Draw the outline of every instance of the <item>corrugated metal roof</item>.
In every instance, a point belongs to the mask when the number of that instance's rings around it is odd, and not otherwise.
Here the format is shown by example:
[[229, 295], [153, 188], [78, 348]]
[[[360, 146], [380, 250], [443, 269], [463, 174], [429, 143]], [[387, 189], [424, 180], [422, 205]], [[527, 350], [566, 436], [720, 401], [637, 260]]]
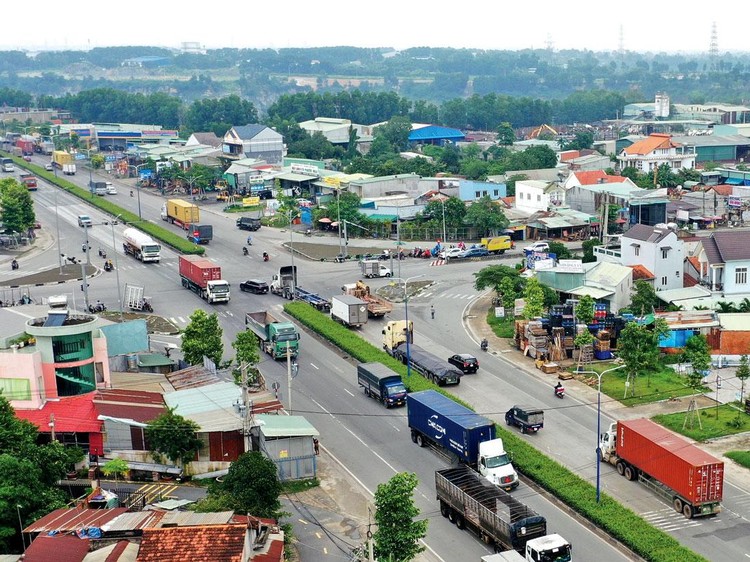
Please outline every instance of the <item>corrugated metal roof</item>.
[[233, 515], [233, 511], [210, 512], [202, 513], [187, 511], [171, 511], [164, 514], [157, 526], [159, 527], [174, 526], [182, 527], [193, 526], [216, 525], [227, 524], [231, 522]]
[[597, 266], [588, 271], [586, 277], [586, 284], [590, 285], [593, 283], [614, 288], [626, 278], [628, 277], [632, 278], [633, 273], [631, 268], [618, 264], [606, 262], [597, 263]]
[[154, 511], [140, 511], [138, 512], [127, 512], [120, 515], [102, 527], [102, 531], [112, 532], [138, 530], [157, 526], [164, 515], [164, 512]]
[[569, 291], [572, 294], [581, 296], [588, 295], [595, 299], [603, 299], [614, 294], [614, 291], [610, 291], [589, 286], [581, 286], [576, 288]]
[[124, 513], [128, 512], [128, 508], [92, 509], [62, 508], [53, 511], [25, 528], [24, 533], [46, 533], [52, 531], [57, 531], [61, 532], [72, 531], [85, 527], [102, 527]]
[[318, 436], [319, 432], [307, 419], [301, 416], [289, 416], [262, 414], [255, 417], [260, 424], [262, 433], [267, 437], [304, 436]]
[[167, 393], [164, 397], [166, 403], [170, 408], [174, 407], [180, 415], [189, 417], [194, 414], [206, 412], [214, 412], [218, 410], [223, 410], [234, 413], [233, 405], [237, 400], [241, 400], [241, 390], [237, 385], [231, 382], [219, 382], [214, 384]]

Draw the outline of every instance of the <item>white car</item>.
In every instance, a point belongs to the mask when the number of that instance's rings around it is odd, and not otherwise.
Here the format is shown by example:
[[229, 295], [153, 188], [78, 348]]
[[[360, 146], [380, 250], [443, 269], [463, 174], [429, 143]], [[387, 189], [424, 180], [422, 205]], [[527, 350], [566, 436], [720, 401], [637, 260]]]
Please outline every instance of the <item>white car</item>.
[[540, 241], [534, 243], [526, 248], [525, 249], [530, 252], [549, 252], [549, 244], [546, 242]]
[[464, 251], [459, 248], [455, 247], [444, 250], [439, 253], [439, 259], [449, 259], [459, 257], [462, 252]]
[[117, 191], [117, 190], [111, 182], [106, 182], [106, 190], [107, 194], [111, 195], [119, 193]]

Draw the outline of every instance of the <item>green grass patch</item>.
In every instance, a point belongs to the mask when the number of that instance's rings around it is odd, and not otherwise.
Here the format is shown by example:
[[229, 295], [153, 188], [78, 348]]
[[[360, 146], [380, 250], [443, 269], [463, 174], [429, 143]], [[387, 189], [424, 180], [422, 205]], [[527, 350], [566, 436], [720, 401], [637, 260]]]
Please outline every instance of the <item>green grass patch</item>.
[[287, 494], [292, 494], [304, 492], [312, 488], [319, 487], [320, 481], [316, 478], [315, 478], [301, 480], [285, 481], [281, 483], [283, 492]]
[[487, 314], [487, 322], [497, 337], [513, 339], [515, 335], [515, 319], [511, 316], [507, 316], [500, 318], [496, 317], [494, 307], [491, 307]]
[[250, 206], [244, 206], [240, 203], [234, 203], [226, 206], [222, 209], [223, 212], [230, 213], [237, 213], [252, 212], [256, 215], [262, 211], [264, 207], [260, 205]]
[[[626, 369], [622, 368], [618, 370], [605, 373], [602, 378], [601, 389], [603, 394], [627, 406], [634, 406], [653, 403], [667, 400], [671, 398], [681, 398], [693, 395], [697, 392], [687, 386], [685, 377], [668, 367], [662, 366], [659, 370], [638, 375], [635, 380], [628, 389], [627, 397], [625, 396], [626, 386]], [[604, 363], [595, 363], [584, 366], [584, 371], [593, 371], [600, 373], [618, 366], [618, 364], [608, 362]], [[597, 377], [590, 374], [582, 374], [582, 379], [593, 388], [597, 388]], [[575, 372], [576, 367], [571, 367], [571, 372]]]
[[[606, 494], [601, 494], [601, 501], [597, 504], [595, 487], [556, 461], [546, 456], [526, 442], [517, 434], [497, 424], [497, 433], [504, 441], [507, 450], [511, 452], [516, 469], [530, 478], [643, 558], [651, 562], [708, 562], [705, 558], [683, 546], [674, 538], [649, 524], [638, 515]], [[455, 401], [473, 409], [470, 405], [415, 374], [406, 380], [406, 367], [375, 346], [305, 303], [292, 302], [285, 305], [285, 311], [313, 331], [342, 349], [345, 353], [362, 362], [377, 361], [385, 364], [401, 375], [411, 392], [431, 388], [436, 389]], [[352, 368], [352, 381], [356, 378]]]
[[724, 454], [726, 456], [738, 464], [746, 468], [750, 468], [750, 451], [730, 451]]
[[737, 403], [732, 404], [723, 404], [716, 407], [705, 408], [698, 410], [702, 427], [698, 426], [697, 418], [694, 418], [692, 426], [683, 428], [687, 416], [686, 412], [658, 415], [653, 418], [656, 422], [675, 432], [700, 442], [716, 438], [750, 431], [750, 417], [739, 410]]

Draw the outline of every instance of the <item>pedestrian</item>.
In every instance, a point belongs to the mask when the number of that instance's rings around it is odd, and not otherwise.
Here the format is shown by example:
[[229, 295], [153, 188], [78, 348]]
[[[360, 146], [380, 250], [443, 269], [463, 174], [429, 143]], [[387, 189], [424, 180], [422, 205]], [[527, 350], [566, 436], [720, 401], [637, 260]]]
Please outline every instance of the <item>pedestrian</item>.
[[247, 244], [248, 245], [252, 245], [252, 237], [249, 235], [248, 234], [247, 241], [246, 240]]
[[319, 447], [319, 441], [317, 438], [313, 437], [313, 446], [315, 455], [319, 455], [320, 454]]
[[433, 305], [431, 305], [430, 308], [431, 318], [434, 319], [435, 319], [435, 310]]

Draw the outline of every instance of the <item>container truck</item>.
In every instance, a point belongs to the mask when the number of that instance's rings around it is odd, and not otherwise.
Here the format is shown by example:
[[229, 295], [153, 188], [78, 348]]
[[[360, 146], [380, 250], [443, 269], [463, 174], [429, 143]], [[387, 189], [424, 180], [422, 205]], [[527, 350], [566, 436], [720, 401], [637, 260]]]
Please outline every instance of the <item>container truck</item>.
[[459, 385], [463, 372], [453, 366], [444, 359], [438, 357], [418, 346], [413, 344], [413, 323], [409, 321], [409, 329], [406, 328], [406, 321], [389, 321], [382, 331], [383, 337], [383, 347], [386, 352], [437, 385], [442, 386], [450, 384]]
[[188, 230], [187, 238], [196, 244], [207, 244], [213, 239], [213, 229], [212, 225], [202, 224], [190, 224]]
[[63, 174], [68, 175], [75, 175], [76, 171], [77, 171], [76, 164], [72, 163], [67, 163], [62, 165], [62, 168]]
[[712, 515], [720, 512], [723, 489], [724, 463], [676, 434], [648, 419], [636, 419], [612, 423], [607, 432], [601, 436], [599, 448], [601, 461], [608, 462], [616, 467], [618, 473], [632, 481], [639, 480], [671, 503], [675, 511], [682, 513], [687, 518]]
[[495, 550], [510, 549], [526, 554], [526, 560], [565, 562], [571, 561], [571, 546], [562, 536], [555, 534], [547, 535], [546, 519], [504, 491], [491, 484], [465, 465], [436, 471], [435, 476], [436, 491], [441, 513], [460, 529], [468, 528], [477, 534], [486, 544], [494, 545]]
[[33, 174], [28, 173], [20, 174], [20, 180], [22, 184], [26, 186], [29, 191], [36, 191], [38, 186], [37, 185], [37, 177]]
[[476, 471], [489, 482], [508, 491], [516, 488], [519, 484], [518, 476], [504, 447], [503, 440], [495, 436], [495, 422], [472, 411], [433, 389], [408, 394], [406, 398], [408, 427], [410, 428], [412, 441], [421, 447], [432, 445], [440, 448], [456, 456], [460, 462], [467, 465]]
[[286, 299], [291, 300], [294, 298], [294, 290], [297, 284], [296, 271], [296, 266], [284, 266], [279, 268], [278, 273], [273, 276], [270, 286], [270, 291], [274, 294], [281, 296]]
[[126, 228], [123, 233], [123, 250], [126, 255], [130, 255], [143, 262], [153, 262], [158, 263], [160, 260], [160, 254], [161, 246], [146, 234], [134, 228]]
[[179, 271], [182, 282], [182, 286], [191, 290], [209, 303], [230, 302], [230, 292], [229, 283], [222, 279], [221, 268], [206, 258], [188, 255], [179, 257]]
[[356, 297], [366, 302], [369, 317], [380, 318], [393, 311], [393, 305], [389, 302], [375, 295], [371, 294], [370, 287], [360, 280], [355, 283], [349, 284], [342, 286], [342, 293]]
[[161, 211], [161, 216], [162, 220], [175, 224], [187, 230], [191, 224], [198, 224], [200, 221], [200, 216], [199, 207], [192, 203], [179, 199], [169, 199], [164, 204]]
[[71, 154], [66, 151], [58, 150], [52, 152], [52, 159], [53, 165], [57, 167], [58, 169], [62, 169], [63, 165], [68, 164], [72, 164], [73, 158]]
[[266, 311], [260, 311], [246, 313], [245, 322], [246, 328], [251, 330], [258, 338], [261, 349], [266, 353], [276, 359], [286, 358], [288, 353], [291, 358], [298, 356], [300, 335], [293, 323], [279, 321]]
[[298, 286], [294, 286], [293, 297], [296, 300], [300, 300], [306, 302], [321, 312], [329, 312], [331, 308], [331, 302], [318, 294], [304, 289]]
[[331, 318], [349, 327], [360, 327], [367, 323], [368, 317], [367, 302], [353, 296], [345, 295], [331, 297]]
[[391, 277], [391, 270], [380, 262], [379, 260], [363, 260], [360, 262], [362, 275], [368, 278], [379, 277]]
[[20, 148], [22, 156], [31, 156], [34, 151], [34, 138], [30, 136], [23, 136], [16, 140], [16, 147]]
[[381, 363], [373, 362], [371, 363], [362, 363], [357, 366], [357, 375], [358, 385], [364, 389], [365, 396], [371, 397], [382, 403], [387, 408], [404, 405], [406, 402], [407, 391], [400, 375]]

